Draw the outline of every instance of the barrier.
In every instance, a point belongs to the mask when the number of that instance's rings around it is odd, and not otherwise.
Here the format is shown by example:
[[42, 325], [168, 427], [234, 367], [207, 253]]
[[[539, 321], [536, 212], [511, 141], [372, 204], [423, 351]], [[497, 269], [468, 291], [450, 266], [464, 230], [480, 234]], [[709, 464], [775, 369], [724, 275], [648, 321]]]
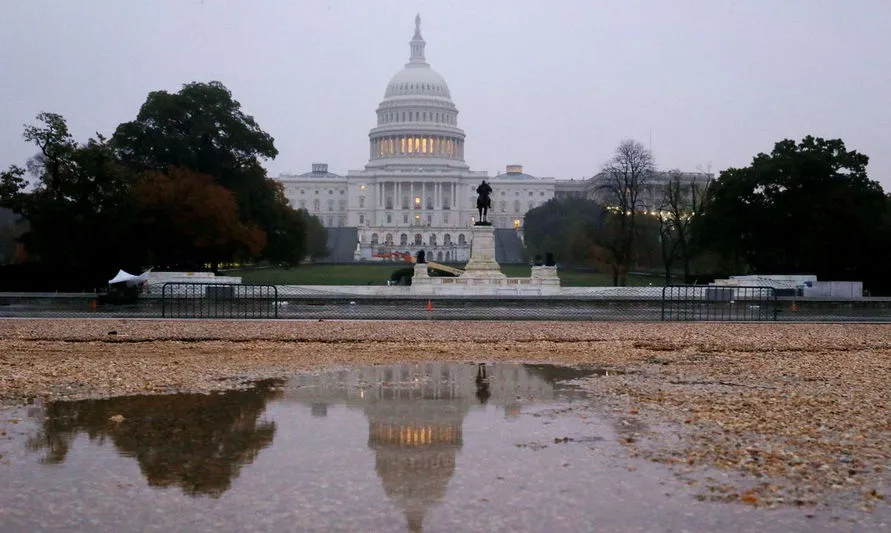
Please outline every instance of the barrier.
[[710, 286], [665, 286], [662, 291], [661, 320], [666, 321], [777, 321], [778, 310], [776, 290], [772, 287], [752, 286]]
[[278, 291], [276, 286], [272, 285], [169, 282], [162, 285], [161, 298], [161, 314], [163, 318], [227, 318], [250, 319], [278, 318]]

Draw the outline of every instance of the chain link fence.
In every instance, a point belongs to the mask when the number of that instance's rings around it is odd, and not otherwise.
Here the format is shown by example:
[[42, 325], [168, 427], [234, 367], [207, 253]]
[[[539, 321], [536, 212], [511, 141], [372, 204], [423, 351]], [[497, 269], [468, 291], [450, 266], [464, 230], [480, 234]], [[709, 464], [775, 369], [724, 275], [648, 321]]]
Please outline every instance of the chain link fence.
[[321, 289], [287, 286], [210, 283], [167, 283], [161, 289], [128, 301], [107, 301], [97, 294], [0, 293], [0, 317], [91, 318], [241, 319], [360, 320], [519, 320], [618, 321], [657, 322], [661, 321], [766, 322], [778, 321], [789, 322], [891, 322], [891, 298], [867, 298], [843, 300], [778, 297], [770, 287], [747, 287], [679, 286], [657, 287], [632, 295], [606, 291], [599, 295], [529, 295], [517, 294], [460, 296], [411, 294], [409, 288], [394, 295], [328, 293]]

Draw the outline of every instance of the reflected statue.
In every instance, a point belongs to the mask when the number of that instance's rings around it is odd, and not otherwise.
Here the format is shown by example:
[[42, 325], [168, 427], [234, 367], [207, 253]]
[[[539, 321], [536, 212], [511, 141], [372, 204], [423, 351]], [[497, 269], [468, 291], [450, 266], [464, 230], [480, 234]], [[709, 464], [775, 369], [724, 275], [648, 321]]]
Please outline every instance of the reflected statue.
[[488, 211], [491, 207], [491, 200], [490, 196], [493, 190], [491, 186], [483, 180], [480, 186], [476, 190], [478, 195], [477, 204], [479, 215], [479, 221], [474, 225], [492, 225], [487, 219], [487, 215]]
[[491, 394], [489, 390], [489, 380], [486, 373], [486, 367], [485, 363], [479, 363], [476, 380], [476, 388], [477, 386], [476, 394], [477, 398], [481, 404], [486, 404]]
[[179, 486], [189, 495], [218, 497], [228, 490], [243, 465], [251, 464], [261, 450], [272, 444], [276, 424], [260, 419], [268, 401], [281, 394], [272, 388], [273, 382], [267, 382], [253, 389], [211, 394], [187, 394], [127, 397], [73, 402], [54, 402], [47, 406], [41, 432], [27, 442], [29, 450], [46, 452], [41, 463], [59, 464], [64, 462], [72, 442], [81, 431], [102, 446], [109, 439], [121, 455], [135, 458], [149, 485], [155, 487]]

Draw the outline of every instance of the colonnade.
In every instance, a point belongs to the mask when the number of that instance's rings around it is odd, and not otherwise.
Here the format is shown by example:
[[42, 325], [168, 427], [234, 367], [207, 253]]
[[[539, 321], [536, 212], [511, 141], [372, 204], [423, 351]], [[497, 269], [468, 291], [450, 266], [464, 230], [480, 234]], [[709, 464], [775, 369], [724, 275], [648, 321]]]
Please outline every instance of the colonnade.
[[375, 186], [376, 203], [375, 207], [381, 209], [456, 209], [456, 200], [458, 196], [459, 182], [405, 181], [379, 181]]
[[464, 160], [464, 140], [456, 137], [421, 135], [397, 135], [380, 137], [371, 140], [371, 159], [402, 156], [435, 157]]

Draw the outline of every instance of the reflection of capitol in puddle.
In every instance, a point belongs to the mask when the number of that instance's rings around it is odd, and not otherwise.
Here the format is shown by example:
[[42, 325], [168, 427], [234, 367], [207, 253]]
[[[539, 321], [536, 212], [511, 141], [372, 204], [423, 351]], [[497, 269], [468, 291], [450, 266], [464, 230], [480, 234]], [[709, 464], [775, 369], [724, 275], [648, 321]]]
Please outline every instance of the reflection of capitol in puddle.
[[389, 498], [405, 514], [409, 531], [421, 531], [425, 513], [443, 499], [455, 469], [456, 457], [463, 444], [462, 422], [472, 408], [490, 404], [503, 409], [506, 416], [517, 417], [522, 403], [547, 401], [554, 397], [553, 377], [549, 375], [549, 366], [509, 364], [480, 365], [448, 363], [431, 363], [359, 368], [316, 375], [301, 376], [289, 382], [284, 398], [310, 404], [314, 415], [323, 417], [329, 404], [341, 404], [362, 409], [369, 421], [368, 446], [375, 451], [375, 469]]

